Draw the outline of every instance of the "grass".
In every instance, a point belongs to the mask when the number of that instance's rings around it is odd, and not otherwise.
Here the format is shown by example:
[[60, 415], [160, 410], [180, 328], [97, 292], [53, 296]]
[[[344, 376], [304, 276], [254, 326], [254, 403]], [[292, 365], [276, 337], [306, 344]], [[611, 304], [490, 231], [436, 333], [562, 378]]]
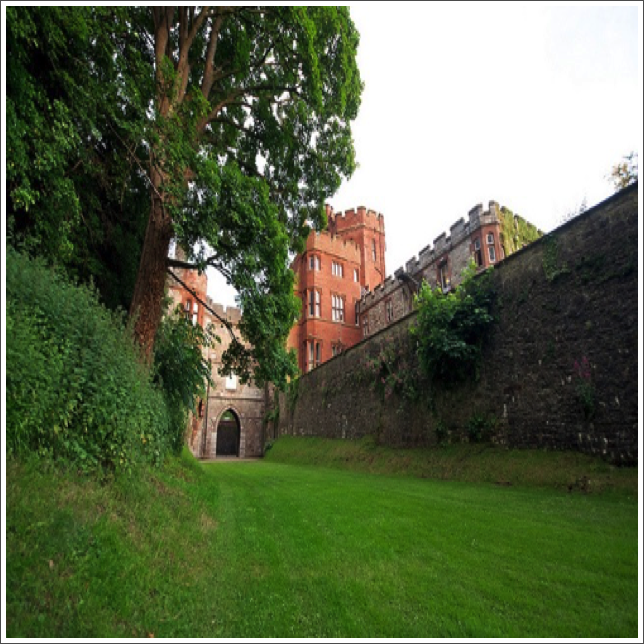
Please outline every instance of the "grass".
[[398, 449], [376, 445], [371, 436], [358, 441], [336, 440], [314, 437], [298, 437], [284, 436], [266, 453], [269, 461], [348, 470], [380, 475], [413, 477], [504, 485], [551, 487], [563, 490], [579, 490], [592, 493], [613, 490], [637, 495], [638, 478], [636, 469], [615, 467], [600, 459], [574, 452], [531, 450], [511, 450], [487, 444], [456, 444], [433, 448]]
[[596, 494], [524, 485], [503, 486], [380, 475], [275, 461], [304, 448], [279, 440], [263, 462], [198, 464], [188, 455], [169, 461], [162, 471], [147, 470], [136, 477], [103, 484], [37, 461], [7, 463], [7, 635], [13, 637], [476, 637], [636, 637], [638, 632], [637, 497], [623, 486]]

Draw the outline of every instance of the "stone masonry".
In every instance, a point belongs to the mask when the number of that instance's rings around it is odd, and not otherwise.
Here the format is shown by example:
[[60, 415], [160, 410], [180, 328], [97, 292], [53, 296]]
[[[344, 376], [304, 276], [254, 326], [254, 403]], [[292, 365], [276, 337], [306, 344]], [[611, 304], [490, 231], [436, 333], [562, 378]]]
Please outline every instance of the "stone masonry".
[[[279, 431], [283, 433], [353, 439], [372, 434], [381, 443], [395, 446], [436, 445], [438, 430], [450, 440], [466, 440], [472, 418], [486, 418], [493, 428], [492, 441], [512, 447], [573, 450], [600, 455], [616, 464], [638, 464], [638, 189], [636, 183], [497, 264], [492, 277], [498, 297], [494, 312], [497, 318], [483, 351], [479, 380], [450, 388], [436, 388], [431, 406], [426, 398], [415, 404], [391, 396], [386, 402], [363, 374], [366, 361], [378, 356], [384, 346], [407, 334], [416, 317], [413, 311], [300, 379], [297, 398], [280, 397]], [[421, 253], [419, 265], [407, 269], [414, 274], [433, 263], [427, 253]]]
[[[433, 246], [428, 245], [421, 250], [418, 256], [410, 259], [404, 268], [400, 267], [380, 285], [363, 295], [358, 305], [363, 337], [368, 337], [392, 324], [412, 311], [414, 296], [423, 280], [432, 286], [448, 291], [460, 282], [462, 272], [472, 257], [481, 271], [505, 259], [504, 247], [513, 248], [514, 244], [504, 244], [504, 236], [502, 212], [497, 202], [490, 200], [487, 212], [480, 203], [470, 211], [467, 222], [462, 218], [450, 227], [450, 235], [443, 233], [435, 239]], [[514, 225], [518, 230], [520, 221], [523, 226], [532, 226], [514, 214]], [[532, 227], [536, 236], [541, 234]]]

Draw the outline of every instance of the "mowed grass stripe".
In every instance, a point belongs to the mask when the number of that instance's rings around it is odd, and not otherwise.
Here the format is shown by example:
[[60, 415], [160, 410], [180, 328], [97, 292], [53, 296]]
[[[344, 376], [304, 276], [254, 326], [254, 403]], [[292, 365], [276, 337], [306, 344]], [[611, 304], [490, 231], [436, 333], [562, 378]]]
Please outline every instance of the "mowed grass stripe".
[[238, 637], [637, 637], [637, 497], [625, 492], [586, 495], [549, 488], [500, 486], [388, 476], [264, 461], [199, 464], [186, 454], [163, 468], [130, 480], [103, 485], [51, 468], [9, 462], [7, 478], [7, 633], [19, 637], [73, 636]]
[[[264, 557], [263, 548], [282, 548], [281, 579], [273, 579], [274, 570], [268, 566], [266, 578], [252, 587], [277, 594], [285, 577], [290, 577], [290, 590], [300, 611], [301, 631], [294, 617], [281, 615], [294, 633], [321, 636], [399, 636], [468, 635], [491, 636], [578, 636], [586, 633], [607, 636], [621, 632], [628, 622], [616, 623], [612, 602], [631, 605], [631, 624], [636, 630], [637, 564], [637, 505], [618, 497], [593, 497], [542, 490], [516, 489], [373, 476], [312, 468], [276, 465], [265, 463], [207, 465], [222, 487], [233, 486], [240, 502], [228, 508], [239, 527], [269, 518], [262, 529], [253, 528], [251, 541], [242, 527], [237, 544], [250, 566]], [[279, 486], [262, 486], [261, 481], [282, 479]]]

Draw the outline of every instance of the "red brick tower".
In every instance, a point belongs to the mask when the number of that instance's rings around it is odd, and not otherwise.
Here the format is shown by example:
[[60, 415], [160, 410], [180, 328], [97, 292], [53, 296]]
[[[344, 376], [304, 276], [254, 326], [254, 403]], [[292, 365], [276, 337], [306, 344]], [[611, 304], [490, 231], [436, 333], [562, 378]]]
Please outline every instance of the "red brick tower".
[[305, 373], [360, 341], [363, 337], [356, 308], [364, 289], [373, 288], [384, 280], [385, 270], [385, 258], [384, 217], [363, 207], [335, 215], [327, 205], [328, 231], [310, 233], [304, 251], [296, 257], [291, 266], [296, 274], [296, 293], [302, 302], [302, 315], [291, 331], [287, 346], [296, 350], [300, 370]]

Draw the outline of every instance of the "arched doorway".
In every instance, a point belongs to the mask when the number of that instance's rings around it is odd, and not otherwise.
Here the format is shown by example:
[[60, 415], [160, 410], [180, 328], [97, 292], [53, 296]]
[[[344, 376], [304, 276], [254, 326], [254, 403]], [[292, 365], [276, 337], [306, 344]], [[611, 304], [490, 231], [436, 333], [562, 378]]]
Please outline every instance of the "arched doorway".
[[231, 409], [227, 409], [221, 416], [217, 426], [216, 437], [216, 456], [233, 456], [238, 457], [240, 454], [240, 443], [241, 431], [239, 419], [235, 413]]

